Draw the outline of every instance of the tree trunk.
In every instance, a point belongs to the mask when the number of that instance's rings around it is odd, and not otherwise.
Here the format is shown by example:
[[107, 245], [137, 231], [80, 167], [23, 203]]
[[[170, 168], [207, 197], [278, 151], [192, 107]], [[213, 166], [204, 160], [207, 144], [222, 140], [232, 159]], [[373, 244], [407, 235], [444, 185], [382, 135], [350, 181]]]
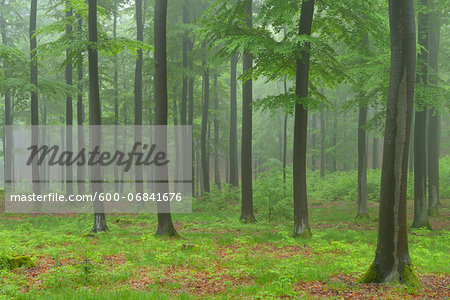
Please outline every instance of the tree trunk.
[[[11, 128], [7, 128], [8, 125], [12, 125], [12, 104], [10, 95], [8, 90], [6, 90], [4, 95], [5, 99], [5, 120], [4, 143], [3, 145], [4, 149], [4, 169], [5, 189], [7, 189], [11, 182], [12, 176], [12, 151], [14, 142]], [[0, 26], [2, 39], [2, 43], [7, 46], [6, 23], [3, 15], [0, 11]], [[4, 70], [7, 70], [7, 60], [3, 60], [3, 66]], [[5, 0], [0, 3], [2, 8], [5, 4]]]
[[[306, 179], [306, 161], [307, 139], [307, 132], [308, 112], [305, 106], [301, 103], [296, 102], [295, 106], [294, 139], [293, 183], [294, 191], [294, 236], [305, 237], [311, 237], [311, 232], [308, 217], [307, 192]], [[297, 57], [296, 66], [296, 94], [299, 99], [303, 100], [308, 97], [309, 70], [310, 60], [310, 45], [307, 41], [306, 44], [302, 45], [301, 58]], [[300, 20], [299, 23], [299, 36], [310, 36], [314, 10], [314, 0], [302, 0]]]
[[362, 279], [362, 282], [392, 282], [397, 281], [410, 282], [414, 281], [414, 274], [408, 251], [406, 213], [406, 199], [408, 156], [411, 120], [414, 91], [414, 85], [416, 49], [413, 0], [390, 0], [389, 6], [391, 41], [391, 71], [386, 116], [380, 197], [378, 236], [377, 248], [374, 262]]
[[283, 172], [283, 183], [285, 187], [286, 181], [286, 171], [287, 153], [287, 131], [288, 113], [285, 113], [284, 120], [283, 140], [283, 160], [282, 164]]
[[278, 133], [279, 159], [282, 164], [283, 156], [283, 121], [282, 121], [283, 119], [281, 111], [281, 108], [278, 108], [277, 115], [277, 129]]
[[[203, 101], [202, 113], [201, 128], [201, 161], [202, 169], [203, 187], [203, 191], [208, 193], [210, 192], [209, 177], [209, 162], [207, 150], [208, 146], [207, 142], [208, 124], [209, 102], [209, 70], [206, 64], [206, 60], [203, 63], [204, 72], [203, 73], [203, 90], [204, 94]], [[206, 44], [203, 44], [202, 48], [206, 48]]]
[[231, 60], [230, 85], [230, 141], [230, 161], [229, 159], [230, 166], [229, 170], [230, 176], [229, 180], [231, 185], [235, 187], [239, 187], [238, 168], [237, 140], [237, 87], [236, 72], [238, 60], [238, 54], [231, 56]]
[[[97, 0], [89, 0], [88, 23], [89, 39], [90, 45], [88, 48], [89, 72], [89, 125], [101, 125], [101, 113], [99, 89], [98, 62], [98, 52], [96, 47], [97, 41]], [[93, 233], [108, 231], [103, 202], [95, 201], [94, 204], [94, 213], [95, 211], [94, 225], [91, 231]], [[100, 166], [97, 165], [90, 168], [91, 177], [90, 190], [91, 194], [103, 192], [102, 191], [101, 183], [96, 182], [92, 182], [92, 178], [97, 179], [101, 178], [101, 171]], [[99, 126], [94, 126], [90, 131], [89, 139], [91, 147], [94, 147], [100, 140], [100, 131]]]
[[326, 131], [325, 113], [324, 109], [322, 106], [320, 117], [321, 131], [320, 129], [321, 139], [321, 148], [320, 167], [320, 175], [323, 180], [325, 178], [326, 162], [326, 156], [325, 151], [326, 147], [325, 142], [325, 129]]
[[[175, 150], [175, 169], [174, 171], [175, 175], [175, 179], [179, 179], [180, 166], [179, 138], [178, 121], [177, 114], [178, 116], [177, 93], [177, 85], [173, 85], [173, 120], [174, 128]], [[179, 186], [178, 183], [174, 183], [175, 189], [177, 191], [179, 190]]]
[[[287, 147], [287, 131], [288, 113], [285, 113], [284, 119], [283, 138], [283, 156], [282, 160], [283, 178], [283, 183], [285, 190], [286, 188], [286, 175]], [[287, 78], [288, 77], [284, 76], [284, 92], [286, 95], [288, 91], [287, 88]]]
[[[31, 94], [31, 125], [33, 125], [32, 130], [32, 139], [31, 141], [32, 145], [38, 145], [39, 139], [39, 132], [38, 127], [39, 123], [38, 102], [38, 67], [36, 57], [37, 51], [36, 53], [37, 43], [36, 38], [34, 35], [36, 30], [37, 12], [37, 0], [31, 0], [30, 21], [29, 38], [30, 36], [30, 82], [33, 87]], [[32, 173], [33, 189], [33, 193], [40, 194], [39, 173], [39, 167], [34, 161], [32, 164]]]
[[411, 124], [410, 143], [409, 150], [409, 154], [408, 169], [410, 174], [413, 174], [414, 170], [414, 149], [415, 141], [414, 143], [415, 120], [415, 113], [412, 114]]
[[311, 167], [314, 172], [317, 168], [316, 151], [316, 137], [317, 121], [317, 117], [315, 113], [312, 113], [312, 132], [311, 139], [312, 137], [311, 146]]
[[[242, 191], [241, 221], [248, 223], [254, 223], [256, 220], [254, 216], [253, 207], [252, 180], [252, 100], [253, 96], [252, 89], [252, 79], [250, 78], [244, 81], [242, 89], [243, 97], [242, 120], [241, 170]], [[251, 54], [246, 51], [245, 50], [243, 62], [243, 71], [245, 77], [252, 68], [253, 62]], [[247, 17], [246, 23], [249, 28], [252, 28], [252, 0], [244, 0], [245, 2]]]
[[214, 77], [215, 94], [214, 111], [214, 157], [215, 179], [215, 183], [219, 190], [222, 190], [221, 183], [219, 164], [219, 121], [217, 115], [219, 111], [219, 98], [218, 89], [217, 74], [215, 74]]
[[[77, 69], [78, 67], [78, 83], [77, 106], [77, 114], [78, 136], [78, 152], [82, 151], [84, 147], [84, 132], [83, 128], [84, 118], [83, 92], [83, 87], [82, 83], [83, 77], [83, 56], [80, 50], [79, 52], [79, 59]], [[84, 166], [77, 166], [77, 194], [85, 194], [85, 171]], [[77, 15], [78, 21], [78, 31], [81, 32], [82, 30], [82, 19], [80, 15]]]
[[[118, 78], [118, 59], [117, 54], [114, 58], [114, 123], [115, 127], [114, 132], [114, 149], [117, 151], [119, 148], [118, 141], [119, 131], [118, 133], [119, 115], [119, 101]], [[114, 166], [114, 179], [115, 183], [114, 184], [116, 194], [119, 192], [119, 169], [117, 163]], [[113, 13], [113, 37], [116, 38], [117, 36], [117, 6], [115, 6]]]
[[[193, 133], [193, 125], [194, 103], [194, 78], [190, 77], [188, 81], [188, 123], [191, 127]], [[195, 193], [195, 169], [196, 165], [192, 164], [192, 171], [191, 169], [192, 177], [191, 175], [192, 183], [192, 194], [194, 197]], [[194, 144], [192, 141], [192, 162], [195, 162], [195, 155]], [[188, 41], [188, 52], [192, 52], [193, 44], [191, 41]], [[188, 62], [189, 69], [192, 70], [193, 68], [193, 62], [191, 58]]]
[[[72, 95], [68, 94], [66, 97], [66, 151], [73, 151], [72, 127], [73, 123], [73, 110]], [[70, 1], [66, 0], [66, 15], [65, 13], [66, 21], [66, 34], [71, 40], [72, 26], [72, 15], [73, 17], [72, 9]], [[68, 60], [65, 67], [65, 74], [66, 84], [72, 86], [73, 76], [73, 67], [70, 61], [70, 49], [66, 49], [66, 57]], [[70, 195], [73, 194], [73, 170], [71, 165], [65, 166], [66, 174], [66, 195]]]
[[367, 154], [366, 135], [366, 131], [364, 127], [367, 121], [367, 107], [361, 104], [359, 108], [358, 133], [358, 213], [356, 218], [368, 218], [367, 197]]
[[[155, 114], [156, 116], [155, 125], [167, 125], [168, 104], [167, 95], [167, 67], [166, 44], [166, 28], [167, 6], [167, 0], [156, 0], [154, 14], [154, 48], [155, 70], [155, 79], [154, 83], [155, 93]], [[168, 202], [159, 202], [157, 207], [158, 211], [158, 224], [156, 234], [158, 236], [174, 237], [178, 235], [173, 224], [170, 212], [170, 207]], [[156, 137], [156, 142], [162, 149], [167, 148], [167, 134], [164, 135], [160, 132]], [[158, 191], [162, 193], [169, 190], [168, 183], [157, 183]], [[168, 167], [165, 165], [160, 167], [160, 174], [164, 178], [168, 178]]]
[[[438, 112], [434, 107], [430, 107], [429, 111], [428, 146], [428, 194], [429, 198], [428, 207], [428, 214], [431, 216], [438, 214], [439, 192], [439, 178], [440, 134], [440, 118]], [[438, 54], [440, 38], [440, 13], [435, 11], [430, 14], [429, 31], [429, 64], [431, 72], [429, 82], [432, 85], [437, 85], [438, 65]], [[436, 3], [433, 0], [432, 3]]]
[[[414, 138], [414, 218], [412, 227], [417, 228], [425, 227], [432, 229], [428, 219], [428, 209], [426, 193], [426, 140], [427, 106], [423, 93], [417, 93], [416, 105], [423, 105], [422, 110], [416, 110], [415, 115]], [[422, 10], [428, 9], [428, 0], [421, 0], [421, 10], [419, 10], [418, 25], [418, 42], [421, 47], [417, 59], [417, 65], [418, 71], [416, 79], [416, 83], [426, 89], [428, 73], [427, 67], [428, 61], [428, 13]]]
[[[372, 169], [379, 169], [379, 142], [378, 137], [374, 136], [373, 138], [372, 149]], [[374, 115], [376, 115], [377, 109], [376, 105], [374, 108]]]
[[333, 143], [333, 149], [332, 168], [332, 172], [336, 172], [337, 170], [337, 141], [338, 121], [338, 117], [337, 104], [337, 100], [335, 100], [334, 105], [334, 111], [333, 130], [333, 135], [332, 139]]
[[[142, 131], [141, 127], [142, 123], [142, 79], [143, 57], [142, 49], [139, 48], [137, 51], [138, 56], [136, 61], [135, 74], [134, 95], [135, 109], [134, 113], [135, 117], [134, 123], [135, 127], [135, 142], [142, 142]], [[135, 0], [136, 10], [136, 20], [137, 36], [137, 40], [143, 42], [143, 32], [142, 9], [142, 0]], [[136, 165], [135, 170], [135, 183], [136, 193], [143, 193], [143, 174], [142, 167]]]
[[[181, 125], [187, 125], [187, 112], [188, 90], [188, 78], [187, 74], [188, 64], [188, 48], [189, 46], [188, 33], [186, 30], [183, 35], [182, 55], [184, 72], [183, 74], [182, 85], [181, 105], [180, 112], [180, 121]], [[183, 151], [183, 164], [182, 162], [183, 170], [183, 178], [185, 179], [191, 177], [192, 168], [188, 162], [190, 159], [192, 164], [193, 162], [192, 157], [189, 157], [189, 151]], [[183, 3], [183, 24], [189, 24], [189, 20], [188, 1], [186, 0]], [[184, 129], [182, 131], [182, 145], [187, 145], [188, 137], [188, 131]]]

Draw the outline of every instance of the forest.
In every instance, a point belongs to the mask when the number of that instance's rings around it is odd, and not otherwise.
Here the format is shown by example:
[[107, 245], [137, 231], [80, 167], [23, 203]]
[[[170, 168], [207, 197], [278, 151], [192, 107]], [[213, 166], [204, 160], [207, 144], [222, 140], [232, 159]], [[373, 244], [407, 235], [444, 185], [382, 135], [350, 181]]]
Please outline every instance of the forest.
[[347, 0], [343, 1], [287, 0], [0, 0], [0, 121], [0, 299], [269, 299], [290, 298], [323, 299], [450, 299], [450, 14], [447, 0]]

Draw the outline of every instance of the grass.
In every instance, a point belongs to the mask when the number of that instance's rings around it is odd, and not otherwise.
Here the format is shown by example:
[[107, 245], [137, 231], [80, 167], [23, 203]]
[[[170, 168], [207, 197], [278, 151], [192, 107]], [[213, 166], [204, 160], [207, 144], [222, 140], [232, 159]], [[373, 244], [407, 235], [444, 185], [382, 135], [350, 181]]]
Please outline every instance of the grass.
[[313, 237], [309, 240], [293, 239], [291, 220], [268, 222], [263, 218], [254, 224], [241, 224], [237, 214], [228, 211], [208, 212], [197, 212], [187, 215], [174, 215], [175, 226], [183, 238], [171, 240], [154, 238], [157, 218], [153, 215], [108, 215], [110, 233], [90, 237], [85, 235], [92, 224], [92, 215], [38, 215], [34, 216], [5, 214], [0, 216], [0, 255], [31, 255], [38, 266], [32, 269], [0, 270], [0, 299], [164, 299], [173, 298], [188, 299], [202, 297], [213, 298], [338, 297], [349, 294], [356, 299], [362, 290], [364, 296], [411, 297], [427, 291], [432, 294], [448, 293], [450, 250], [449, 217], [449, 201], [445, 201], [440, 209], [441, 216], [431, 218], [431, 222], [437, 230], [409, 230], [410, 255], [416, 271], [421, 277], [423, 287], [419, 289], [405, 287], [401, 285], [381, 286], [355, 284], [357, 280], [373, 261], [376, 244], [376, 225], [377, 203], [371, 203], [369, 213], [372, 218], [359, 225], [354, 222], [356, 206], [348, 202], [340, 201], [329, 202], [311, 201], [310, 210]]

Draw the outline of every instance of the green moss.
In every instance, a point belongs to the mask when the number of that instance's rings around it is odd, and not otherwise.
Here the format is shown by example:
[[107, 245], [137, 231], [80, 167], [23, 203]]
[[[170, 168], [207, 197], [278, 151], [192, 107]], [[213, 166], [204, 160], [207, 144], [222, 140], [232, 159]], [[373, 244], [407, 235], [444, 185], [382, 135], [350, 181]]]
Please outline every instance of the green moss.
[[6, 268], [12, 270], [16, 269], [20, 267], [30, 268], [35, 267], [35, 264], [32, 260], [30, 256], [15, 256], [11, 257], [5, 256], [0, 258], [0, 268]]
[[302, 233], [298, 233], [294, 232], [294, 238], [303, 238], [308, 239], [312, 237], [312, 233], [310, 227], [308, 226]]
[[245, 224], [252, 223], [256, 223], [256, 218], [251, 214], [252, 215], [248, 215], [244, 217], [241, 217], [240, 221]]
[[120, 225], [130, 225], [135, 223], [135, 221], [131, 219], [126, 219], [118, 218], [112, 223]]
[[412, 264], [405, 264], [405, 267], [403, 271], [400, 276], [400, 281], [405, 284], [413, 286], [417, 286], [419, 285], [419, 281], [414, 271]]
[[425, 228], [429, 230], [433, 230], [433, 229], [430, 223], [429, 222], [428, 218], [426, 221], [420, 222], [413, 222], [412, 226], [410, 227], [415, 228]]
[[428, 216], [439, 216], [439, 210], [437, 206], [434, 207], [430, 210], [428, 212]]
[[375, 262], [373, 262], [370, 266], [366, 273], [360, 278], [359, 282], [362, 283], [380, 283], [381, 281], [381, 275]]
[[369, 214], [367, 213], [358, 213], [358, 214], [355, 219], [356, 221], [361, 220], [370, 219], [369, 216]]
[[172, 225], [171, 227], [166, 229], [167, 230], [161, 231], [163, 230], [158, 229], [155, 235], [155, 237], [162, 238], [179, 238], [181, 237]]

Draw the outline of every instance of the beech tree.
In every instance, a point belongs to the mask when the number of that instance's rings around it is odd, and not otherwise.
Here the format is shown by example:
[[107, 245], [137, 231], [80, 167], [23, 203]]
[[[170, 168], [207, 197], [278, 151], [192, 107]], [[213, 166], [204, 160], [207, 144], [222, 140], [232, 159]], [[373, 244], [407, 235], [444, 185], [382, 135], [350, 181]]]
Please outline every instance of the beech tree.
[[[209, 165], [208, 144], [207, 134], [208, 126], [209, 103], [210, 97], [210, 81], [209, 68], [206, 64], [206, 60], [205, 57], [202, 64], [203, 68], [203, 105], [202, 109], [201, 132], [201, 155], [202, 175], [202, 179], [203, 187], [202, 191], [209, 193], [210, 192], [209, 171]], [[206, 49], [206, 43], [203, 43], [202, 48]]]
[[[143, 108], [142, 103], [142, 79], [143, 57], [142, 49], [140, 47], [137, 51], [137, 55], [135, 71], [134, 98], [134, 125], [136, 125], [134, 135], [135, 133], [135, 141], [142, 141], [142, 132], [141, 128], [142, 122], [142, 112]], [[143, 21], [142, 4], [142, 0], [135, 0], [136, 12], [137, 41], [143, 42]], [[142, 167], [135, 167], [136, 193], [143, 193], [143, 174]]]
[[408, 155], [414, 92], [416, 53], [416, 48], [414, 12], [414, 2], [410, 0], [389, 0], [390, 37], [391, 45], [391, 62], [389, 89], [386, 116], [382, 169], [377, 247], [374, 261], [367, 272], [361, 280], [365, 282], [393, 282], [398, 280], [403, 282], [410, 283], [414, 281], [415, 277], [408, 249], [406, 214], [406, 192], [408, 172]]
[[[36, 57], [37, 40], [35, 35], [36, 31], [37, 15], [37, 0], [31, 0], [30, 19], [29, 35], [30, 41], [30, 82], [33, 87], [31, 94], [31, 125], [33, 126], [32, 131], [32, 138], [31, 145], [38, 145], [39, 139], [39, 131], [37, 127], [39, 124], [39, 114], [38, 110], [39, 106], [38, 101], [38, 67]], [[32, 163], [32, 170], [33, 193], [40, 194], [39, 173], [39, 168], [36, 163]]]
[[417, 61], [417, 67], [418, 71], [416, 77], [416, 84], [420, 87], [416, 93], [416, 106], [414, 132], [414, 218], [412, 227], [419, 228], [424, 227], [432, 229], [428, 219], [428, 212], [426, 186], [426, 123], [428, 107], [425, 103], [424, 98], [424, 93], [419, 91], [424, 91], [427, 85], [428, 77], [428, 17], [429, 13], [423, 10], [428, 9], [428, 0], [420, 0], [421, 8], [418, 14], [418, 43], [421, 47], [418, 54]]
[[[67, 93], [66, 98], [66, 151], [72, 151], [73, 145], [72, 133], [73, 117], [73, 112], [72, 95]], [[66, 12], [65, 16], [66, 26], [66, 34], [70, 41], [72, 32], [72, 20], [73, 12], [70, 1], [66, 0]], [[71, 50], [68, 48], [66, 51], [66, 56], [67, 62], [65, 68], [65, 76], [66, 84], [71, 86], [73, 79], [73, 70], [72, 63], [70, 60], [70, 54]], [[65, 166], [66, 172], [66, 194], [69, 195], [73, 194], [73, 173], [72, 166]]]
[[[253, 223], [256, 221], [253, 210], [252, 171], [252, 108], [253, 88], [252, 86], [252, 78], [246, 78], [243, 83], [242, 90], [243, 97], [242, 108], [242, 129], [241, 162], [241, 172], [242, 190], [241, 195], [242, 199], [240, 219], [246, 223]], [[246, 50], [243, 57], [243, 70], [244, 76], [248, 76], [248, 72], [251, 72], [253, 64], [252, 54]], [[252, 7], [253, 3], [252, 0], [243, 0], [244, 2], [247, 15], [246, 26], [251, 29], [252, 27]]]
[[[154, 42], [155, 76], [154, 87], [155, 85], [155, 125], [167, 125], [168, 102], [167, 98], [167, 66], [166, 43], [166, 29], [167, 7], [167, 0], [156, 0], [154, 11]], [[158, 224], [156, 234], [158, 236], [176, 237], [178, 235], [173, 224], [170, 212], [170, 207], [168, 202], [158, 202]], [[167, 136], [160, 131], [157, 135], [157, 143], [160, 147], [167, 148]], [[168, 167], [165, 165], [160, 167], [160, 175], [164, 178], [168, 178]], [[168, 191], [168, 183], [158, 183], [158, 191]]]
[[[89, 124], [94, 125], [90, 130], [89, 138], [91, 147], [99, 143], [101, 139], [100, 130], [98, 125], [102, 125], [101, 118], [101, 107], [99, 89], [98, 66], [98, 50], [96, 46], [98, 41], [97, 36], [97, 0], [88, 0], [88, 29], [89, 41], [90, 43], [88, 49], [89, 73]], [[104, 207], [103, 202], [95, 201], [94, 204], [94, 224], [91, 232], [95, 233], [108, 231], [106, 220], [106, 216], [104, 212]], [[96, 165], [90, 168], [91, 181], [90, 185], [91, 193], [102, 193], [102, 188], [101, 183], [93, 181], [101, 178], [101, 171], [100, 166]]]
[[[306, 178], [306, 160], [307, 130], [308, 112], [305, 101], [308, 96], [309, 70], [310, 60], [310, 42], [306, 42], [300, 46], [301, 51], [296, 63], [296, 93], [298, 101], [295, 105], [294, 142], [294, 148], [293, 152], [294, 158], [293, 162], [294, 210], [294, 236], [308, 237], [311, 236], [308, 214]], [[314, 11], [314, 0], [302, 0], [301, 10], [298, 35], [300, 36], [304, 35], [308, 36], [311, 35], [311, 30]]]
[[[440, 116], [438, 110], [434, 107], [430, 107], [428, 111], [429, 114], [428, 143], [428, 214], [431, 216], [437, 215], [439, 211], [438, 206], [440, 197], [439, 172], [440, 142]], [[439, 51], [441, 14], [438, 10], [440, 6], [434, 6], [439, 2], [430, 0], [429, 7], [434, 7], [434, 9], [429, 16], [429, 25], [428, 29], [429, 41], [428, 55], [430, 72], [428, 72], [430, 85], [437, 86], [438, 80], [438, 57]]]
[[230, 183], [233, 187], [239, 187], [238, 165], [237, 134], [237, 91], [236, 93], [237, 85], [236, 72], [238, 60], [238, 55], [236, 54], [231, 56], [230, 65], [230, 138], [229, 145], [230, 157], [229, 161], [230, 167], [229, 166]]

